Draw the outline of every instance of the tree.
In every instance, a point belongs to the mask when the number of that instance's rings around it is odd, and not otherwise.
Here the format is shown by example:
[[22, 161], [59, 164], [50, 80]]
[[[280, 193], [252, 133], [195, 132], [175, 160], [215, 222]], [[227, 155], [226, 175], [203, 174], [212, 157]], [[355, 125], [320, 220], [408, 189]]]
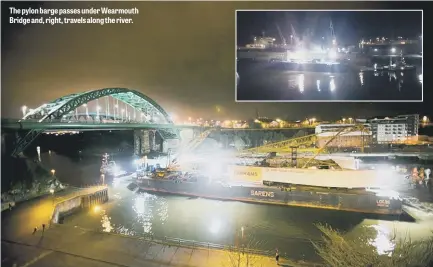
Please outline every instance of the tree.
[[323, 243], [312, 242], [317, 251], [318, 255], [322, 257], [326, 265], [338, 267], [364, 267], [368, 266], [375, 267], [429, 267], [433, 266], [433, 236], [419, 241], [414, 241], [407, 239], [394, 240], [395, 244], [393, 251], [380, 255], [375, 247], [361, 238], [353, 238], [343, 237], [343, 235], [329, 226], [328, 225], [316, 225], [323, 235]]
[[259, 249], [263, 246], [262, 242], [257, 240], [251, 235], [244, 235], [243, 230], [238, 233], [236, 240], [235, 245], [231, 247], [225, 252], [227, 256], [224, 260], [223, 265], [225, 267], [264, 267], [263, 262], [267, 257], [259, 253]]

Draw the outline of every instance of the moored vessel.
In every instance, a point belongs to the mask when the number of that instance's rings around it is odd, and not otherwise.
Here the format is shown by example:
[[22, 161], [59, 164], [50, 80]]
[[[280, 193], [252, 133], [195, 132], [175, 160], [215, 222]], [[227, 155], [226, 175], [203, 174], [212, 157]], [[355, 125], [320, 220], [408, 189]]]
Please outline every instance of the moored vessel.
[[337, 170], [307, 170], [288, 168], [273, 168], [249, 166], [229, 166], [228, 171], [225, 177], [215, 179], [210, 177], [202, 176], [198, 173], [191, 173], [156, 171], [152, 177], [144, 177], [137, 179], [136, 184], [143, 191], [222, 200], [281, 205], [300, 207], [307, 207], [376, 214], [398, 215], [402, 213], [402, 201], [396, 192], [388, 190], [384, 187], [389, 181], [382, 179], [373, 171]]

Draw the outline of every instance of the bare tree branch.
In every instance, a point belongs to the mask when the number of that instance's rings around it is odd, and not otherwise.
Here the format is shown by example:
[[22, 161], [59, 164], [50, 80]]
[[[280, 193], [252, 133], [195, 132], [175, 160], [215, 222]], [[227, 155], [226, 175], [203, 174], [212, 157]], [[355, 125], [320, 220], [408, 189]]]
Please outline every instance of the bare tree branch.
[[426, 267], [433, 266], [433, 235], [420, 241], [413, 241], [407, 238], [396, 240], [396, 244], [392, 252], [386, 255], [380, 255], [372, 244], [361, 238], [353, 238], [343, 237], [343, 235], [329, 226], [318, 224], [317, 227], [322, 233], [323, 242], [312, 242], [319, 256], [321, 256], [326, 265], [337, 267], [364, 267], [368, 266], [381, 267]]

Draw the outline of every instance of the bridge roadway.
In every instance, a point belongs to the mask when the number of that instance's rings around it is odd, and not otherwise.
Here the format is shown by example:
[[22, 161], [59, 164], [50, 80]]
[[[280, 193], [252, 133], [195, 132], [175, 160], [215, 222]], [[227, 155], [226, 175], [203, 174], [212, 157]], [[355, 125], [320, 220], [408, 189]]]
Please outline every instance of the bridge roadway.
[[253, 128], [235, 128], [213, 127], [208, 126], [186, 125], [164, 124], [150, 123], [128, 122], [103, 123], [93, 122], [64, 122], [60, 121], [50, 122], [25, 121], [13, 120], [2, 120], [2, 129], [19, 130], [34, 130], [57, 131], [84, 131], [107, 130], [121, 130], [144, 129], [174, 129], [172, 128], [181, 129], [195, 129], [193, 128], [210, 129], [215, 128], [224, 131], [233, 131], [256, 130], [260, 131], [273, 130], [291, 130], [313, 128], [315, 126], [308, 126], [285, 128], [251, 129]]

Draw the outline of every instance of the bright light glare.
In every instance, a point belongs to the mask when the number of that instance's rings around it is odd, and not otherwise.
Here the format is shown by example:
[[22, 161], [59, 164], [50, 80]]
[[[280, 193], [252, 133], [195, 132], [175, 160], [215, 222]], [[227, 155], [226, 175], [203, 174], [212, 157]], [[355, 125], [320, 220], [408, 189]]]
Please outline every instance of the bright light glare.
[[219, 220], [215, 220], [210, 224], [210, 228], [209, 229], [212, 234], [217, 234], [219, 231], [221, 227], [221, 222]]
[[134, 202], [134, 208], [135, 212], [139, 215], [143, 215], [144, 214], [146, 209], [145, 206], [145, 198], [143, 197], [137, 197]]
[[95, 213], [97, 213], [101, 211], [101, 207], [97, 205], [96, 206], [95, 205], [93, 209]]
[[297, 59], [305, 59], [305, 58], [307, 51], [305, 50], [298, 50], [300, 51], [296, 51], [293, 55], [294, 58]]
[[396, 48], [391, 48], [391, 53], [395, 53], [396, 52]]
[[400, 197], [398, 192], [392, 190], [374, 189], [367, 189], [367, 191], [373, 192], [377, 195], [375, 196], [384, 197], [388, 197], [392, 199], [399, 199]]
[[336, 59], [337, 57], [337, 52], [334, 50], [330, 50], [332, 51], [329, 51], [328, 55], [330, 59]]
[[377, 52], [379, 50], [376, 48], [375, 47], [374, 52]]
[[390, 233], [388, 229], [385, 226], [381, 225], [372, 225], [371, 227], [375, 229], [377, 231], [377, 235], [375, 239], [371, 240], [369, 243], [376, 248], [378, 254], [381, 255], [391, 255], [391, 254], [395, 247], [395, 245], [390, 238]]
[[423, 76], [421, 73], [418, 77], [419, 80], [422, 84], [423, 80]]
[[320, 80], [317, 80], [316, 82], [317, 90], [320, 92], [321, 91], [320, 86]]

